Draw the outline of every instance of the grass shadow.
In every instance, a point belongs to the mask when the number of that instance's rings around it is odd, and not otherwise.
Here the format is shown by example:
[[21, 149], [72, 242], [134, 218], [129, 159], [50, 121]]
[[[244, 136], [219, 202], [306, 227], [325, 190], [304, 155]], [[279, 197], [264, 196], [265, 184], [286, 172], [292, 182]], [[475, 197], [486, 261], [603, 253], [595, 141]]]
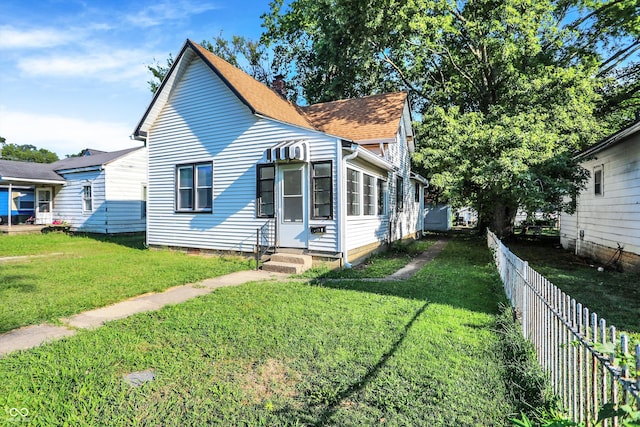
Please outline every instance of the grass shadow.
[[23, 293], [33, 292], [37, 290], [37, 286], [31, 282], [26, 282], [31, 278], [23, 275], [0, 275], [0, 292], [10, 290], [16, 290]]
[[413, 316], [405, 326], [397, 339], [390, 347], [388, 351], [384, 353], [377, 363], [368, 370], [365, 375], [360, 378], [360, 380], [354, 383], [349, 387], [338, 393], [334, 399], [327, 404], [325, 410], [321, 413], [317, 422], [312, 425], [317, 426], [323, 426], [329, 423], [332, 417], [340, 407], [340, 404], [351, 396], [363, 390], [378, 374], [387, 363], [387, 362], [397, 351], [405, 339], [409, 331], [418, 318], [422, 315], [429, 304], [428, 300], [415, 312]]
[[105, 243], [111, 243], [133, 249], [142, 250], [147, 250], [146, 243], [145, 233], [110, 234], [86, 233], [73, 233], [74, 236], [79, 236], [88, 238]]

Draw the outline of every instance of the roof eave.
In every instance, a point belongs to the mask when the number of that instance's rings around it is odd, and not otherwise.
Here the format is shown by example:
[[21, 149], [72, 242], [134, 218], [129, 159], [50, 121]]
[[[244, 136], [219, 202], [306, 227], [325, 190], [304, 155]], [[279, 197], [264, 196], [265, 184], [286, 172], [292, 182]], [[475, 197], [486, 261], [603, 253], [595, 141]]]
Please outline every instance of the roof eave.
[[0, 176], [0, 182], [14, 182], [34, 184], [54, 184], [52, 185], [61, 184], [65, 184], [66, 181], [62, 179], [61, 180], [45, 179], [37, 179], [17, 177], [5, 176]]
[[630, 126], [617, 132], [610, 136], [585, 149], [573, 156], [573, 159], [581, 159], [589, 157], [610, 147], [626, 140], [636, 134], [640, 132], [640, 120]]
[[352, 152], [356, 152], [358, 153], [357, 157], [362, 159], [367, 162], [380, 168], [387, 171], [394, 171], [394, 166], [389, 162], [367, 149], [362, 147], [356, 143], [349, 143], [349, 141], [343, 141], [343, 146], [342, 148]]
[[64, 169], [56, 169], [56, 173], [61, 174], [75, 173], [82, 172], [98, 171], [104, 169], [104, 164], [99, 164], [101, 165], [93, 165], [89, 166], [72, 168]]

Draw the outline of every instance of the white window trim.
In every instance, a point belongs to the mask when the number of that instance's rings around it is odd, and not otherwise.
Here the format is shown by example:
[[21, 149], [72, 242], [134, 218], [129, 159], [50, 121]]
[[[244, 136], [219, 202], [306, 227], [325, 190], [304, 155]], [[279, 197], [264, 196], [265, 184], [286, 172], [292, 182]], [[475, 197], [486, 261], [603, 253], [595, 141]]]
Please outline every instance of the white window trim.
[[[604, 195], [604, 164], [594, 165], [593, 172], [594, 179], [593, 186], [594, 196], [599, 197], [605, 196]], [[596, 183], [595, 179], [597, 171], [598, 172], [600, 172], [600, 191], [596, 193], [596, 187], [595, 189]]]
[[141, 213], [140, 211], [141, 218], [139, 219], [143, 220], [147, 218], [148, 214], [148, 186], [146, 183], [142, 183], [144, 184], [141, 184]]
[[[359, 213], [356, 215], [349, 214], [347, 209], [347, 219], [377, 219], [385, 217], [388, 213], [388, 193], [389, 187], [387, 177], [379, 175], [369, 170], [359, 168], [352, 165], [347, 165], [347, 175], [349, 169], [350, 169], [358, 173], [359, 182], [358, 183], [358, 191]], [[373, 193], [374, 203], [373, 207], [374, 213], [365, 215], [364, 177], [364, 176], [367, 175], [373, 179]], [[383, 191], [383, 213], [378, 213], [378, 204], [379, 200], [378, 193], [378, 181], [382, 181]], [[348, 188], [348, 175], [345, 184]]]
[[[91, 183], [89, 184], [83, 183], [82, 187], [82, 191], [81, 195], [82, 199], [82, 212], [85, 213], [92, 213], [94, 210], [94, 193], [93, 184]], [[90, 194], [90, 198], [86, 198], [86, 189], [89, 188]], [[90, 201], [90, 209], [87, 209], [86, 201]]]
[[[204, 213], [206, 214], [213, 213], [214, 197], [214, 166], [213, 161], [206, 161], [196, 162], [176, 164], [174, 170], [175, 187], [174, 202], [175, 206], [174, 208], [176, 213]], [[204, 165], [211, 165], [211, 208], [206, 208], [198, 209], [198, 198], [197, 194], [199, 188], [210, 188], [208, 187], [203, 187], [198, 185], [197, 176], [197, 167]], [[180, 199], [179, 172], [181, 168], [191, 168], [193, 173], [192, 178], [192, 183], [193, 187], [191, 187], [192, 195], [192, 208], [180, 208]]]

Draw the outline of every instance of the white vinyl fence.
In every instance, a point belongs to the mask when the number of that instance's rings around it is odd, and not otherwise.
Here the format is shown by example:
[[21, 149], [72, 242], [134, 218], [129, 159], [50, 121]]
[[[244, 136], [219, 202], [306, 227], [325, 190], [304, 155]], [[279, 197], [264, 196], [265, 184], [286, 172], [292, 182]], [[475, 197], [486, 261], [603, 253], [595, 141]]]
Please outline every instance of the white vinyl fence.
[[[640, 344], [630, 350], [628, 337], [623, 333], [617, 338], [615, 326], [607, 326], [606, 321], [558, 288], [512, 253], [492, 232], [487, 231], [488, 246], [493, 250], [496, 265], [502, 280], [507, 297], [521, 322], [523, 335], [534, 344], [539, 363], [549, 376], [554, 392], [561, 398], [564, 408], [573, 420], [591, 426], [598, 415], [598, 411], [606, 403], [617, 405], [627, 404], [640, 408]], [[615, 418], [604, 425], [617, 426], [619, 421]]]

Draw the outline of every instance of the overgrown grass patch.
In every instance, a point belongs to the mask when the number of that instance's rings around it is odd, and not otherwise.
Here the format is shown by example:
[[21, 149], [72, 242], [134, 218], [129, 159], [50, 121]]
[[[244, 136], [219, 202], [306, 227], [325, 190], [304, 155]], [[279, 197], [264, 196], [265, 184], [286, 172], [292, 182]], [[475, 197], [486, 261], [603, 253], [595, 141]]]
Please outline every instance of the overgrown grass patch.
[[[142, 314], [54, 343], [0, 359], [0, 408], [27, 408], [32, 425], [252, 425], [355, 425], [506, 426], [515, 408], [505, 384], [505, 374], [495, 324], [499, 301], [503, 300], [495, 271], [483, 241], [453, 241], [411, 280], [395, 282], [334, 281], [320, 285], [295, 282], [285, 283], [267, 282], [220, 289], [211, 294], [152, 313]], [[122, 380], [128, 372], [153, 369], [156, 380], [133, 388]]]
[[140, 237], [106, 238], [100, 239], [52, 233], [44, 235], [14, 236], [0, 236], [0, 256], [36, 255], [59, 254], [1, 263], [0, 268], [0, 333], [22, 326], [50, 321], [149, 292], [158, 292], [173, 286], [194, 282], [251, 267], [251, 261], [238, 257], [202, 257], [167, 251], [157, 251], [142, 249]]

